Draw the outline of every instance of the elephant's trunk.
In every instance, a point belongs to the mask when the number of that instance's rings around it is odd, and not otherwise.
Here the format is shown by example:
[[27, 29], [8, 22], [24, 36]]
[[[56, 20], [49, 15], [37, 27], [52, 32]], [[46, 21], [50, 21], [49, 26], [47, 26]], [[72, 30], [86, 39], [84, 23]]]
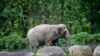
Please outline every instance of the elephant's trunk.
[[66, 29], [66, 31], [65, 36], [67, 40], [67, 45], [69, 49], [70, 46], [70, 35], [68, 29]]

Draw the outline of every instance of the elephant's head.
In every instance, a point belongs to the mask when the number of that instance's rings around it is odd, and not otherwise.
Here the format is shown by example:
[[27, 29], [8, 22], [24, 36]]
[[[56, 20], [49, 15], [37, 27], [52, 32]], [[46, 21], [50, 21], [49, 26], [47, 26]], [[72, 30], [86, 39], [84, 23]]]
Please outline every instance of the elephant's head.
[[57, 30], [59, 35], [62, 34], [60, 35], [65, 35], [65, 36], [67, 40], [67, 44], [69, 48], [70, 44], [70, 35], [68, 30], [65, 24], [60, 24], [59, 23], [58, 28]]

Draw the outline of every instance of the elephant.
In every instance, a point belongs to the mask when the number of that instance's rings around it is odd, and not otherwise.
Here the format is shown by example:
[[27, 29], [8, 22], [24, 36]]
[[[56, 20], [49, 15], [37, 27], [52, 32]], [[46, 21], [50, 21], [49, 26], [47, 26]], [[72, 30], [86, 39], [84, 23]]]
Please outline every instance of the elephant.
[[64, 35], [67, 41], [68, 48], [70, 45], [70, 35], [68, 29], [65, 24], [41, 24], [39, 25], [38, 25], [28, 30], [27, 34], [27, 38], [29, 43], [30, 48], [31, 46], [31, 51], [34, 51], [35, 52], [38, 46], [39, 47], [41, 45], [52, 46], [50, 45], [55, 45], [55, 44], [60, 37]]

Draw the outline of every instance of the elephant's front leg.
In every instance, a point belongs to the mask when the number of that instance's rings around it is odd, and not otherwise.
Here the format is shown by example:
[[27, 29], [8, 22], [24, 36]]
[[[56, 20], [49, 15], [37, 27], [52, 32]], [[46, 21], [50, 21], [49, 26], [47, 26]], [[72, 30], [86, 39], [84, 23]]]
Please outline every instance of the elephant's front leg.
[[51, 37], [49, 37], [45, 39], [45, 45], [47, 46], [51, 46], [52, 45], [52, 41], [53, 41]]
[[51, 46], [52, 42], [47, 40], [45, 42], [46, 47], [47, 46]]
[[30, 51], [34, 52], [35, 54], [37, 49], [36, 46], [31, 46], [30, 44]]

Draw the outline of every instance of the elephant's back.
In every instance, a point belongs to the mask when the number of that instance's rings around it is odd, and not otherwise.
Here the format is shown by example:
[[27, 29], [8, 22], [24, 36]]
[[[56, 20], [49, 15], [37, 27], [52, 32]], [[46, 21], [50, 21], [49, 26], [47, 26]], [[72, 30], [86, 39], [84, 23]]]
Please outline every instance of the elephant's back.
[[47, 29], [51, 26], [48, 24], [42, 24], [37, 26], [36, 26], [32, 28], [27, 32], [27, 36], [28, 38], [32, 38], [32, 37], [36, 39], [36, 37], [39, 41], [40, 38], [40, 40], [44, 39], [45, 35], [44, 37], [45, 33], [49, 30]]
[[51, 25], [47, 24], [43, 24], [39, 25], [33, 28], [36, 29], [38, 30], [36, 31], [43, 31], [44, 33], [44, 29], [46, 32], [47, 29], [51, 27]]

